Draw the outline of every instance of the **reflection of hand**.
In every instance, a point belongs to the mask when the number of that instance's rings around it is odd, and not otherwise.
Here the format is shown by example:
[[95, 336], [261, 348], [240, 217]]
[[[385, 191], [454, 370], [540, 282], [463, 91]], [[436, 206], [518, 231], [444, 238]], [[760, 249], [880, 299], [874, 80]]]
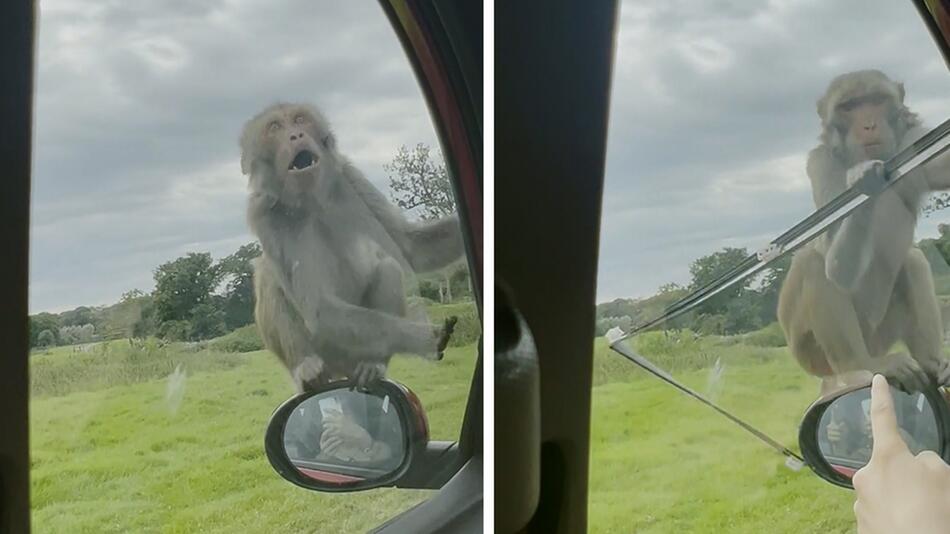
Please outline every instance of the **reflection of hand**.
[[946, 532], [946, 525], [950, 525], [950, 468], [936, 453], [925, 451], [915, 456], [911, 454], [898, 431], [893, 399], [884, 376], [875, 375], [872, 384], [871, 414], [873, 435], [873, 449], [870, 461], [853, 476], [853, 483], [857, 497], [854, 508], [859, 534], [910, 532], [925, 534]]
[[843, 423], [829, 422], [826, 428], [828, 441], [834, 444], [838, 444], [842, 439], [843, 435], [845, 431], [845, 427]]
[[347, 459], [357, 456], [360, 451], [368, 451], [373, 444], [373, 439], [366, 430], [357, 424], [350, 418], [345, 416], [339, 411], [334, 410], [326, 413], [323, 418], [323, 425], [324, 429], [321, 438], [321, 451], [338, 457], [342, 452], [346, 452]]

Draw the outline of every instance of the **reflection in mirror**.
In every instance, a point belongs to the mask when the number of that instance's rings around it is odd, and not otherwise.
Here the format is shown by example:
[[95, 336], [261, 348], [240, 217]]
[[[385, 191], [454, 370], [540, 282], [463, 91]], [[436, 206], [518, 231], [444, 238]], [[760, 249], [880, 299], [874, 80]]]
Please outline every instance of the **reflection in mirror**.
[[295, 468], [303, 475], [323, 483], [338, 484], [376, 480], [390, 475], [402, 465], [406, 454], [406, 438], [398, 411], [387, 393], [379, 397], [367, 393], [345, 389], [336, 389], [313, 396], [299, 404], [288, 418], [283, 432], [283, 442], [286, 453]]
[[[870, 460], [872, 448], [872, 438], [870, 418], [870, 388], [862, 388], [844, 395], [834, 400], [823, 413], [816, 430], [818, 446], [822, 456], [835, 471], [849, 478]], [[921, 393], [907, 394], [891, 386], [899, 432], [913, 455], [928, 449], [940, 454], [941, 450], [937, 419], [927, 398]]]

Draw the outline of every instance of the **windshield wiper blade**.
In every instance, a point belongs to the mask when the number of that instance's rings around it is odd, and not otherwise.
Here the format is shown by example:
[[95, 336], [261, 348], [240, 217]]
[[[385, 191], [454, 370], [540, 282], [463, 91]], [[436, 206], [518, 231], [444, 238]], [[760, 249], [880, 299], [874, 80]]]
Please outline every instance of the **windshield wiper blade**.
[[800, 455], [789, 449], [776, 440], [726, 410], [699, 393], [678, 381], [665, 371], [658, 367], [647, 359], [633, 351], [629, 346], [620, 339], [616, 339], [608, 333], [608, 340], [612, 349], [626, 358], [683, 393], [706, 405], [736, 424], [786, 457], [786, 465], [797, 472], [806, 463]]
[[892, 187], [918, 167], [926, 163], [950, 147], [950, 119], [948, 119], [886, 161], [884, 165], [885, 187], [873, 194], [862, 192], [860, 183], [851, 187], [771, 241], [765, 248], [747, 257], [737, 265], [714, 280], [693, 291], [670, 306], [659, 316], [625, 332], [619, 339], [625, 339], [673, 319], [695, 308], [736, 283], [761, 271], [807, 243], [822, 233], [830, 226], [841, 220], [888, 188]]

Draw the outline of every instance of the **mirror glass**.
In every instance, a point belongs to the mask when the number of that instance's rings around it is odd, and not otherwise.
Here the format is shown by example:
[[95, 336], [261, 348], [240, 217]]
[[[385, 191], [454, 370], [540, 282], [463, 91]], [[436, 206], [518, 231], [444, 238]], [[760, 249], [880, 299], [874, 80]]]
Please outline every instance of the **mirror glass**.
[[[817, 428], [817, 442], [822, 456], [835, 471], [849, 478], [869, 461], [872, 448], [872, 438], [870, 418], [870, 388], [863, 388], [844, 395], [834, 400], [823, 413]], [[914, 455], [926, 449], [940, 453], [940, 442], [936, 417], [928, 400], [922, 393], [908, 394], [891, 387], [900, 434]]]
[[296, 407], [288, 418], [284, 429], [283, 440], [285, 451], [293, 466], [305, 477], [328, 484], [343, 484], [376, 480], [390, 475], [400, 467], [405, 459], [407, 439], [399, 412], [388, 394], [382, 393], [378, 396], [366, 392], [337, 389], [318, 394], [305, 400]]

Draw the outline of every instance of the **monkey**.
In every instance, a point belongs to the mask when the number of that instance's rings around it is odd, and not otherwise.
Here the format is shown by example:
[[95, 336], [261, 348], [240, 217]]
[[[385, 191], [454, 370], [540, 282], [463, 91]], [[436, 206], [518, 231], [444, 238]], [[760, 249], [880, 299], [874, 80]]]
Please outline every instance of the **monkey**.
[[407, 317], [404, 274], [436, 270], [458, 260], [464, 252], [457, 214], [425, 223], [409, 221], [338, 149], [336, 139], [325, 116], [313, 106], [295, 103], [278, 103], [264, 109], [245, 124], [240, 139], [242, 173], [248, 177], [247, 222], [261, 244], [262, 254], [254, 264], [255, 320], [265, 346], [278, 357], [290, 373], [299, 393], [333, 380], [348, 379], [362, 386], [385, 375], [390, 356], [398, 352], [440, 359], [457, 320], [450, 316], [440, 327]]
[[[943, 385], [950, 380], [950, 366], [942, 353], [942, 322], [929, 262], [913, 241], [920, 206], [929, 192], [950, 188], [950, 159], [944, 153], [900, 180], [797, 251], [780, 292], [777, 315], [791, 353], [806, 372], [823, 379], [822, 393], [835, 389], [838, 376], [853, 372], [882, 373], [906, 391], [916, 391], [935, 381]], [[883, 162], [926, 133], [918, 116], [904, 104], [905, 88], [876, 69], [846, 73], [834, 78], [816, 105], [822, 128], [819, 145], [809, 152], [806, 166], [815, 204], [819, 208], [853, 185], [865, 183], [864, 178], [883, 183]], [[889, 351], [902, 340], [910, 353]]]

